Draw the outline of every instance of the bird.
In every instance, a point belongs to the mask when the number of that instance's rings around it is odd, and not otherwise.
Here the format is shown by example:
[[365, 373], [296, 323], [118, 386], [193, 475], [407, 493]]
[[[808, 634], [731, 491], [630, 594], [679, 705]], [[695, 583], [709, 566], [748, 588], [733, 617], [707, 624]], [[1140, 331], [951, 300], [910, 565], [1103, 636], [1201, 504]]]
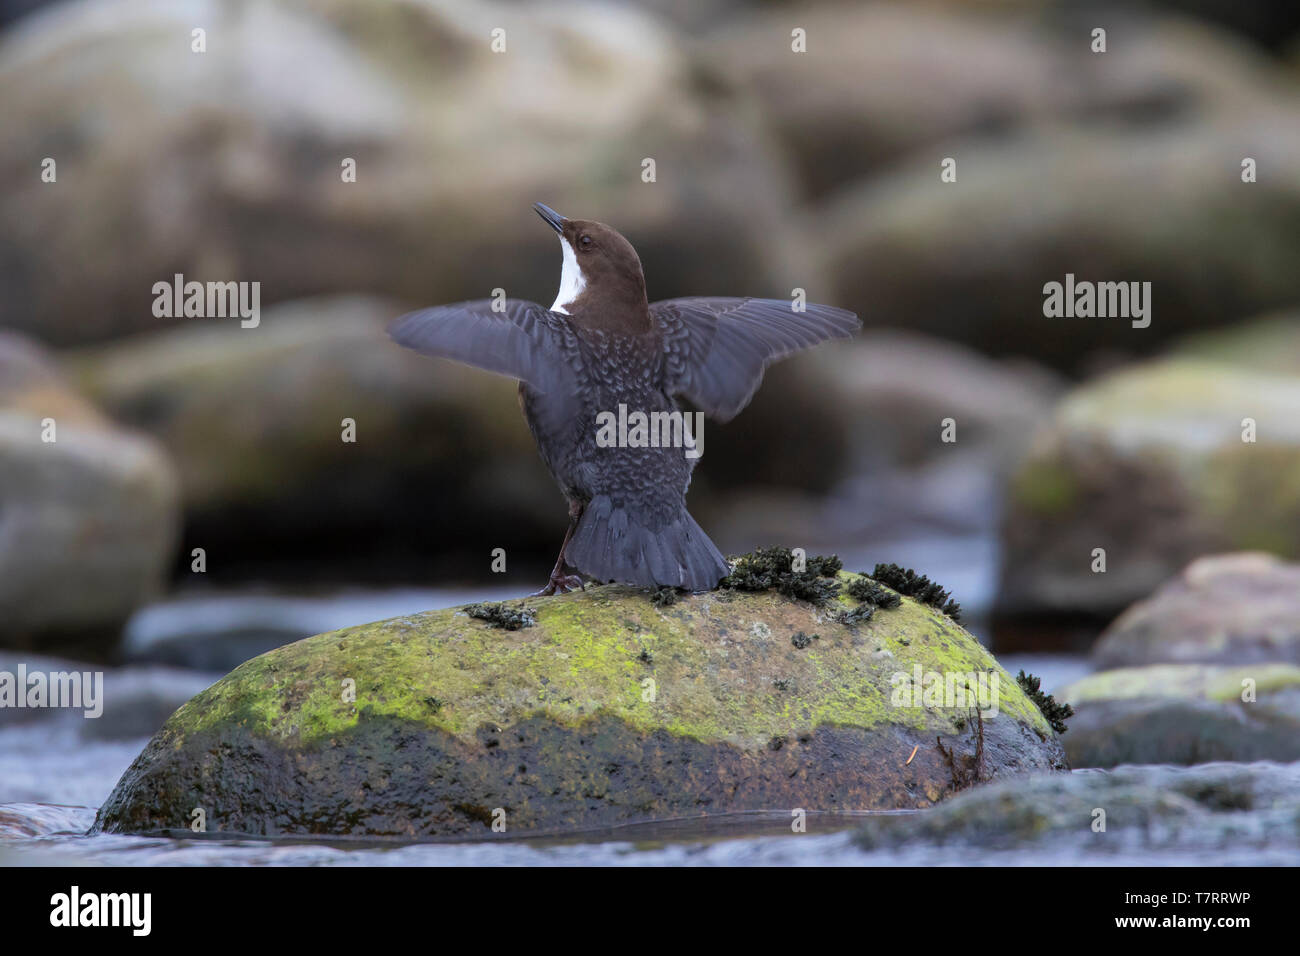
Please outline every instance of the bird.
[[849, 337], [862, 326], [853, 311], [777, 298], [691, 297], [648, 302], [642, 263], [632, 244], [615, 229], [598, 221], [566, 218], [540, 202], [533, 209], [560, 237], [562, 260], [559, 292], [549, 309], [531, 301], [498, 297], [426, 308], [397, 317], [387, 329], [394, 342], [425, 355], [449, 359], [518, 380], [519, 403], [541, 457], [568, 503], [569, 523], [554, 567], [539, 596], [585, 587], [585, 580], [699, 592], [714, 589], [732, 568], [687, 510], [685, 496], [699, 455], [687, 438], [677, 447], [647, 447], [634, 441], [600, 442], [598, 424], [618, 412], [681, 414], [680, 398], [717, 423], [731, 420], [751, 401], [770, 363], [825, 341]]

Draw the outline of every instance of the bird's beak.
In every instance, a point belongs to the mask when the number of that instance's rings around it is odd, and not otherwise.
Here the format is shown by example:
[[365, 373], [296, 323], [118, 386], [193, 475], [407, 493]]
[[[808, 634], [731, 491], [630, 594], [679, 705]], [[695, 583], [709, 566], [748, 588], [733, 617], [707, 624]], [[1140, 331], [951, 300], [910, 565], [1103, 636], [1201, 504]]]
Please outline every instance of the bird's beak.
[[539, 202], [534, 204], [533, 208], [543, 220], [547, 223], [558, 233], [562, 235], [564, 224], [566, 221], [564, 217], [554, 210], [544, 204]]

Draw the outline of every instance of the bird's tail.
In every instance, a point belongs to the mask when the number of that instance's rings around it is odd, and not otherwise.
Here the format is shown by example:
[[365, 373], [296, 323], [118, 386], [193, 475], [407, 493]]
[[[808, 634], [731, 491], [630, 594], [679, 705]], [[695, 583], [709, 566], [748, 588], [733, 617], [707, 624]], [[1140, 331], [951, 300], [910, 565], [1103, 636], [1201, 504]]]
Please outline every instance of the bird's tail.
[[647, 528], [625, 509], [614, 505], [607, 495], [596, 495], [586, 506], [565, 554], [568, 563], [583, 573], [602, 582], [611, 581], [649, 587], [673, 586], [699, 591], [712, 589], [731, 570], [722, 555], [683, 506], [673, 521], [656, 531]]

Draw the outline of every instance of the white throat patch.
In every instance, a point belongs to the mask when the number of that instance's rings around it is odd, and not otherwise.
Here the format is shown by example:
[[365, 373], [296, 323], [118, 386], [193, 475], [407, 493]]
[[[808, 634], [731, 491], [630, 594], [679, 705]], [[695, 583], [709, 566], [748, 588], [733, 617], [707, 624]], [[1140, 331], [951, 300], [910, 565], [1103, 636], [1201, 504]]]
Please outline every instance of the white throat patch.
[[585, 277], [577, 261], [575, 252], [568, 241], [562, 235], [560, 238], [563, 256], [562, 272], [559, 290], [551, 311], [569, 314], [566, 306], [571, 305], [579, 296], [586, 287]]

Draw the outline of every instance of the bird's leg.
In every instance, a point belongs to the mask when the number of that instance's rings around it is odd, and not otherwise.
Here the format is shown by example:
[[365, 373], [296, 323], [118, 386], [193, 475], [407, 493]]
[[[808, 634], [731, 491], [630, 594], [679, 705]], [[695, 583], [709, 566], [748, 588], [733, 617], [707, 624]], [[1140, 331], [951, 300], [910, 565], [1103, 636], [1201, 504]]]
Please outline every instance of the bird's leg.
[[556, 562], [546, 585], [532, 596], [547, 596], [557, 593], [565, 593], [576, 588], [586, 589], [581, 576], [564, 574], [565, 560], [565, 553], [584, 508], [583, 502], [571, 500], [569, 506], [570, 521]]

